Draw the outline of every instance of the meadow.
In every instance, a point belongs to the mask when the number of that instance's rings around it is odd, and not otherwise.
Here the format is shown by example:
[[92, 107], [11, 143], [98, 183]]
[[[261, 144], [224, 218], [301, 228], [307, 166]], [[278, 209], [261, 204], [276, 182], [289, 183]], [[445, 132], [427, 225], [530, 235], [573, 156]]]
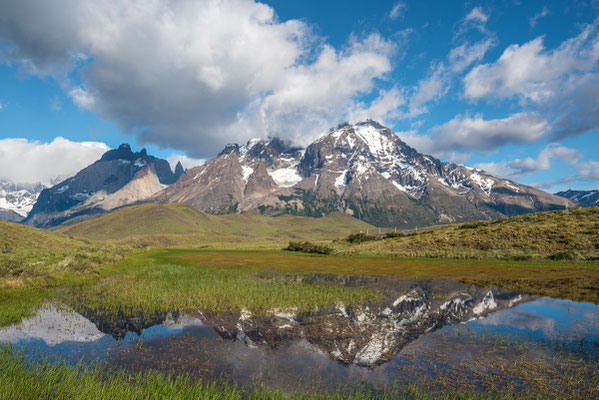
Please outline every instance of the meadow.
[[[527, 293], [599, 304], [599, 233], [599, 208], [543, 213], [496, 221], [481, 221], [400, 232], [379, 231], [350, 219], [268, 218], [259, 215], [219, 216], [191, 213], [184, 207], [157, 207], [120, 209], [115, 213], [50, 232], [10, 223], [0, 223], [0, 327], [34, 314], [43, 303], [54, 302], [108, 317], [118, 315], [147, 315], [170, 312], [182, 313], [200, 310], [219, 312], [246, 310], [257, 313], [279, 310], [308, 311], [331, 307], [341, 303], [351, 306], [377, 301], [381, 293], [370, 289], [337, 285], [333, 283], [307, 284], [293, 277], [310, 274], [379, 275], [406, 278], [446, 278], [483, 286], [494, 286]], [[328, 399], [376, 397], [420, 399], [521, 398], [525, 393], [469, 389], [404, 387], [398, 393], [383, 393], [373, 388], [324, 394], [310, 393], [284, 393], [238, 387], [228, 382], [206, 382], [182, 375], [173, 376], [157, 372], [107, 371], [95, 366], [73, 366], [47, 361], [31, 363], [9, 345], [0, 348], [0, 399], [26, 398], [113, 398], [117, 392], [120, 398], [137, 398], [283, 399], [287, 398]], [[330, 247], [333, 254], [327, 255], [285, 251], [288, 242], [298, 240]], [[588, 379], [588, 371], [579, 368], [574, 360], [563, 363], [570, 366], [572, 377], [566, 384], [576, 386], [579, 370]], [[120, 213], [136, 213], [141, 234], [130, 224], [123, 225]], [[364, 240], [347, 240], [350, 235], [366, 236]], [[538, 397], [542, 389], [527, 397]], [[368, 230], [370, 235], [359, 235]]]

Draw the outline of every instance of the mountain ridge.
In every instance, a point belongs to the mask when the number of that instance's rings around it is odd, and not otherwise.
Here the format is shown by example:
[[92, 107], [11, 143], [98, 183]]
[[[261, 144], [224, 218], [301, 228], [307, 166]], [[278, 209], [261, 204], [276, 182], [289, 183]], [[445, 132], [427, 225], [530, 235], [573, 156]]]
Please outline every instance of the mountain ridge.
[[321, 216], [336, 211], [347, 213], [374, 225], [403, 228], [477, 219], [491, 219], [531, 212], [563, 208], [564, 199], [512, 181], [491, 176], [483, 171], [448, 162], [442, 162], [434, 157], [422, 154], [402, 141], [394, 132], [374, 121], [368, 120], [354, 125], [344, 124], [331, 130], [304, 149], [290, 146], [279, 139], [251, 140], [245, 145], [231, 144], [215, 157], [203, 165], [190, 169], [175, 183], [153, 197], [159, 203], [180, 202], [206, 212], [217, 214], [255, 210], [270, 216], [286, 214], [313, 216]]

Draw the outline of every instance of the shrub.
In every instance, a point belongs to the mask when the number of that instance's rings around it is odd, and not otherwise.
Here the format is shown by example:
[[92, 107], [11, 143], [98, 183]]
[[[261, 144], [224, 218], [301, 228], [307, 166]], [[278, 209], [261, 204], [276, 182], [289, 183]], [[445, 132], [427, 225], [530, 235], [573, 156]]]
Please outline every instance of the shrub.
[[329, 254], [333, 251], [331, 248], [325, 245], [321, 245], [312, 243], [308, 241], [300, 242], [295, 242], [291, 241], [287, 247], [283, 250], [291, 251], [295, 251], [311, 253], [322, 254]]
[[576, 254], [574, 252], [570, 251], [560, 251], [562, 252], [557, 252], [547, 257], [550, 259], [555, 260], [576, 260], [577, 258]]
[[391, 238], [404, 237], [407, 235], [405, 233], [401, 232], [389, 232], [385, 234], [386, 239], [387, 238]]
[[363, 243], [363, 242], [377, 240], [377, 237], [372, 235], [368, 235], [363, 233], [358, 233], [356, 234], [352, 234], [347, 237], [347, 241], [350, 243], [356, 244]]
[[486, 223], [482, 221], [471, 221], [473, 222], [464, 223], [458, 227], [460, 228], [458, 229], [473, 229], [486, 225]]

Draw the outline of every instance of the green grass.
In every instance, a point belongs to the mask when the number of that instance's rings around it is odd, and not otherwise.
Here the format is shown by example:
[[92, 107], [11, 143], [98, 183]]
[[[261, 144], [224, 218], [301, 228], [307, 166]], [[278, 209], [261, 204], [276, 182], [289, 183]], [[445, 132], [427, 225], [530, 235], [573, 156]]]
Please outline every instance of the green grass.
[[102, 267], [124, 260], [124, 256], [131, 248], [105, 245], [71, 238], [67, 236], [22, 225], [0, 221], [0, 326], [17, 322], [24, 316], [31, 315], [44, 302], [56, 296], [57, 290], [84, 285], [93, 281]]
[[287, 215], [276, 217], [266, 217], [256, 212], [240, 214], [214, 215], [204, 213], [182, 204], [146, 204], [122, 208], [109, 214], [61, 228], [59, 232], [76, 237], [97, 240], [165, 247], [172, 246], [185, 246], [192, 247], [201, 245], [242, 246], [280, 248], [282, 243], [292, 240], [319, 240], [332, 239], [365, 229], [374, 229], [371, 225], [342, 213], [335, 213], [325, 217], [316, 218]]
[[247, 309], [253, 312], [263, 312], [274, 309], [296, 309], [302, 311], [314, 310], [322, 307], [333, 306], [339, 302], [347, 304], [361, 304], [379, 299], [375, 291], [358, 288], [341, 287], [333, 285], [313, 285], [296, 282], [285, 282], [274, 279], [262, 279], [261, 274], [265, 269], [242, 265], [225, 265], [213, 266], [171, 256], [182, 252], [175, 250], [155, 250], [147, 253], [131, 255], [126, 262], [104, 269], [97, 278], [97, 284], [79, 287], [75, 292], [64, 293], [66, 302], [71, 296], [77, 300], [75, 304], [85, 304], [86, 309], [111, 315], [117, 312], [132, 314], [176, 311], [180, 312], [202, 310], [219, 312], [236, 311]]
[[[10, 346], [0, 346], [0, 400], [55, 399], [88, 399], [92, 400], [113, 399], [152, 399], [271, 400], [297, 399], [312, 400], [404, 399], [417, 400], [524, 399], [557, 398], [588, 399], [595, 398], [599, 392], [597, 371], [582, 367], [574, 360], [567, 361], [558, 376], [559, 385], [550, 385], [544, 379], [536, 377], [536, 371], [529, 365], [513, 365], [509, 367], [516, 375], [520, 375], [532, 385], [524, 390], [512, 387], [499, 387], [475, 390], [469, 382], [456, 382], [451, 375], [445, 376], [442, 371], [441, 381], [422, 380], [418, 385], [398, 382], [383, 390], [369, 385], [348, 386], [329, 393], [307, 392], [286, 393], [258, 388], [243, 388], [226, 381], [207, 382], [187, 374], [172, 375], [152, 370], [136, 372], [119, 369], [108, 370], [100, 366], [80, 364], [73, 366], [43, 358], [34, 360], [27, 359], [22, 352]], [[493, 387], [493, 376], [488, 376], [488, 386]], [[485, 378], [483, 371], [477, 379]]]
[[459, 224], [452, 224], [398, 232], [390, 232], [388, 236], [395, 237], [384, 237], [353, 245], [350, 240], [336, 242], [335, 251], [342, 254], [353, 255], [365, 255], [470, 259], [539, 260], [599, 260], [599, 207], [573, 209], [568, 212], [562, 211], [555, 211], [531, 214], [493, 221], [476, 221]]

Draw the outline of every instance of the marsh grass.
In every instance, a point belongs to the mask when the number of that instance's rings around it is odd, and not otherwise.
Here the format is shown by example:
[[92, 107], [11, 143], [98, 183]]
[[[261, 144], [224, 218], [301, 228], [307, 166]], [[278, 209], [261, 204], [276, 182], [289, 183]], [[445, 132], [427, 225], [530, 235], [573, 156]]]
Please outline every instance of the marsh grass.
[[[515, 363], [511, 366], [513, 375], [520, 376], [533, 384], [530, 388], [524, 389], [498, 381], [493, 371], [500, 367], [489, 362], [490, 369], [470, 381], [461, 379], [450, 373], [444, 373], [434, 379], [423, 377], [418, 384], [396, 382], [384, 389], [368, 384], [347, 385], [332, 392], [305, 391], [285, 392], [255, 388], [241, 387], [225, 380], [208, 382], [187, 374], [172, 375], [153, 370], [135, 372], [119, 368], [109, 370], [97, 364], [85, 364], [69, 365], [59, 361], [40, 358], [33, 360], [26, 357], [22, 351], [10, 346], [0, 346], [0, 400], [57, 399], [92, 399], [96, 400], [111, 399], [157, 399], [266, 400], [303, 399], [307, 400], [376, 399], [380, 400], [395, 399], [415, 400], [526, 399], [555, 398], [590, 399], [596, 395], [597, 373], [586, 369], [577, 369], [572, 375], [570, 369], [581, 367], [576, 361], [571, 361], [566, 369], [557, 372], [569, 376], [557, 376], [563, 383], [557, 386], [545, 384], [547, 380], [537, 377], [539, 371], [526, 364]], [[476, 382], [483, 380], [488, 384], [477, 388]]]
[[83, 303], [87, 309], [93, 312], [134, 314], [164, 312], [178, 312], [202, 310], [218, 312], [238, 311], [245, 309], [258, 313], [276, 309], [292, 309], [298, 311], [308, 311], [331, 306], [340, 302], [350, 305], [378, 301], [379, 293], [373, 290], [333, 285], [314, 285], [298, 282], [267, 280], [260, 278], [261, 269], [242, 265], [225, 265], [213, 267], [170, 257], [171, 251], [165, 250], [133, 255], [125, 262], [104, 270], [97, 279], [98, 283], [93, 285], [81, 286], [64, 293], [64, 301], [73, 303], [73, 307]]

